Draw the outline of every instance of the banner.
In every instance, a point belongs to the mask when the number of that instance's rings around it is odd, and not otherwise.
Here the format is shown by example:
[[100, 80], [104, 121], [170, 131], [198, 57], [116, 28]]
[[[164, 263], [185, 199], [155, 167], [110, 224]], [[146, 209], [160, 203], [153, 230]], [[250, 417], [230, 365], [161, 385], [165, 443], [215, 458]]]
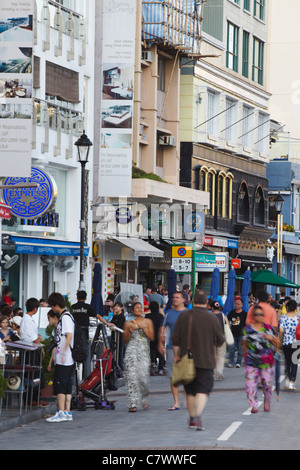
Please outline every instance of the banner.
[[103, 0], [103, 19], [102, 76], [101, 123], [99, 179], [99, 196], [116, 197], [131, 197], [132, 162], [133, 116], [134, 78], [136, 19], [136, 0]]
[[0, 165], [1, 169], [0, 175], [9, 177], [18, 176], [30, 176], [31, 166], [32, 138], [32, 117], [33, 101], [32, 97], [33, 79], [33, 0], [0, 0]]

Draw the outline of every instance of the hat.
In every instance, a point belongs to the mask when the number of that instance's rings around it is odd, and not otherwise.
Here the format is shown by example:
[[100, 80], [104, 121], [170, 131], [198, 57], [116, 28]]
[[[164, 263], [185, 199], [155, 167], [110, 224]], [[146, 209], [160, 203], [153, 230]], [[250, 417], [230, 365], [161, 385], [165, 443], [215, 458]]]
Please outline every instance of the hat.
[[22, 317], [18, 316], [14, 316], [10, 321], [11, 325], [12, 323], [18, 325], [16, 326], [20, 326], [22, 319]]

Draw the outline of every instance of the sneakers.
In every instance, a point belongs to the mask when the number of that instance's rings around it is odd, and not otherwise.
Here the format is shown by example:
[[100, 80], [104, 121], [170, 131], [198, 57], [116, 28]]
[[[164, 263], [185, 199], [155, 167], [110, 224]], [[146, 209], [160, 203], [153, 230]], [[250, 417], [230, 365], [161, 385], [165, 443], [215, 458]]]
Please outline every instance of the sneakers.
[[194, 418], [190, 418], [189, 421], [189, 427], [190, 429], [194, 429], [198, 431], [201, 431], [205, 429], [202, 423], [201, 417], [196, 417]]
[[289, 387], [289, 390], [296, 390], [296, 387], [294, 382], [290, 381], [289, 385], [288, 389]]
[[54, 422], [71, 421], [73, 420], [72, 413], [65, 412], [61, 410], [58, 410], [55, 415], [51, 417], [46, 419], [46, 421], [51, 423]]

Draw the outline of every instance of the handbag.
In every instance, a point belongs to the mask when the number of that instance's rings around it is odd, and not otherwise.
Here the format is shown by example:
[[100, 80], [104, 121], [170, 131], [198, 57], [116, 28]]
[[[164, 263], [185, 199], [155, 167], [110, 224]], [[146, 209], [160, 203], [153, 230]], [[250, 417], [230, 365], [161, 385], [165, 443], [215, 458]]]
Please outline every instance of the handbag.
[[174, 386], [182, 384], [182, 385], [186, 385], [190, 383], [195, 379], [196, 375], [196, 370], [191, 350], [191, 342], [192, 320], [192, 313], [191, 311], [189, 318], [188, 336], [187, 349], [187, 353], [181, 358], [179, 362], [174, 363], [173, 367], [172, 376], [172, 383]]
[[223, 315], [224, 329], [225, 341], [227, 346], [232, 346], [234, 343], [234, 338], [230, 327], [226, 321], [225, 320], [224, 313]]
[[299, 319], [296, 329], [295, 333], [296, 339], [298, 342], [300, 339], [300, 316]]

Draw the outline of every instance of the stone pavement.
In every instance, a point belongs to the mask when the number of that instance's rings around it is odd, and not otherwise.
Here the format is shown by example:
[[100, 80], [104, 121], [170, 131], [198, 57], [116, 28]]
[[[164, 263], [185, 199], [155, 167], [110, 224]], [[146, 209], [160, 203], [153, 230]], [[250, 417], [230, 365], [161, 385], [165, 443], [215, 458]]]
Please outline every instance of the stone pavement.
[[[292, 413], [299, 398], [299, 392], [287, 392], [282, 390], [279, 403], [273, 397], [271, 413], [263, 413], [261, 409], [257, 415], [247, 415], [248, 402], [245, 394], [243, 369], [225, 369], [225, 380], [216, 383], [204, 413], [204, 423], [206, 430], [202, 432], [192, 432], [187, 425], [188, 415], [183, 394], [180, 395], [181, 410], [171, 412], [166, 409], [173, 404], [170, 389], [169, 379], [163, 376], [150, 377], [150, 406], [148, 410], [140, 410], [136, 413], [128, 413], [126, 387], [120, 387], [116, 392], [109, 392], [108, 399], [117, 401], [115, 410], [95, 410], [94, 406], [88, 407], [87, 411], [73, 411], [74, 422], [48, 423], [40, 417], [53, 413], [53, 409], [36, 410], [31, 422], [28, 418], [27, 423], [13, 423], [13, 429], [1, 433], [0, 449], [11, 450], [35, 449], [44, 450], [54, 449], [63, 450], [75, 449], [112, 451], [116, 449], [127, 451], [131, 449], [185, 450], [200, 449], [267, 449], [273, 446], [277, 449], [299, 448], [297, 437], [300, 431], [296, 413]], [[233, 436], [220, 439], [224, 431], [229, 432], [231, 425], [238, 423], [240, 427]], [[295, 431], [291, 433], [291, 425]]]

